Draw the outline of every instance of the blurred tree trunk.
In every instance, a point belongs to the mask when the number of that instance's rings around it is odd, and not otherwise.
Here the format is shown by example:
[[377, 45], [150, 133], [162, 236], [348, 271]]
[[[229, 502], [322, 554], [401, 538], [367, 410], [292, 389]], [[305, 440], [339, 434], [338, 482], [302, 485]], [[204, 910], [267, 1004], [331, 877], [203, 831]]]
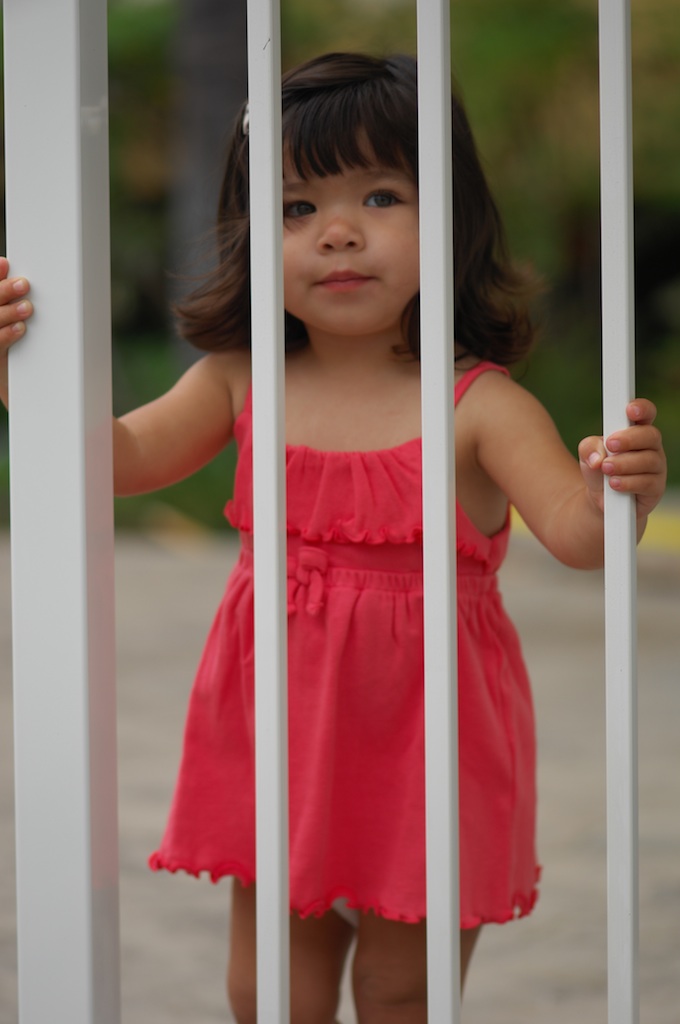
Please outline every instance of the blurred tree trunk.
[[[176, 106], [173, 181], [171, 199], [171, 269], [181, 274], [196, 272], [196, 255], [201, 252], [201, 242], [214, 226], [218, 194], [224, 163], [226, 144], [236, 112], [247, 93], [246, 0], [179, 0], [180, 13], [174, 51], [177, 102]], [[170, 284], [171, 300], [184, 290], [180, 282]]]

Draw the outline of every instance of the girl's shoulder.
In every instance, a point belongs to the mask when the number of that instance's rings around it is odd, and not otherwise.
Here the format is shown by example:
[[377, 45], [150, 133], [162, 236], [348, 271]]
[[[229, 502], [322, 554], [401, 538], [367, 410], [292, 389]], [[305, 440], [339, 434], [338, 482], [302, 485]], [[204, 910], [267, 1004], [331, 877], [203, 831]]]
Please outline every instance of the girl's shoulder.
[[515, 440], [530, 431], [553, 431], [552, 421], [539, 399], [510, 376], [504, 368], [487, 365], [482, 371], [481, 365], [475, 374], [474, 370], [457, 382], [457, 389], [460, 393], [458, 413], [462, 414], [459, 421], [467, 426], [480, 444], [503, 444]]
[[513, 379], [508, 368], [488, 361], [478, 361], [456, 368], [455, 379], [456, 392], [461, 401], [465, 395], [467, 415], [474, 414], [483, 422], [487, 422], [487, 409], [498, 401], [512, 405], [516, 403], [520, 405], [539, 403], [526, 388]]
[[466, 438], [475, 452], [477, 462], [516, 506], [522, 492], [529, 489], [531, 478], [538, 474], [546, 479], [554, 473], [560, 476], [571, 471], [574, 460], [566, 448], [549, 413], [538, 399], [522, 385], [505, 374], [489, 372], [478, 376], [461, 403], [464, 416], [460, 417], [461, 426], [465, 427]]
[[477, 379], [484, 375], [493, 374], [491, 375], [510, 376], [507, 368], [487, 360], [479, 359], [475, 357], [466, 357], [456, 361], [454, 372], [455, 398], [457, 403]]
[[484, 461], [488, 453], [493, 453], [492, 460], [506, 457], [510, 450], [528, 451], [533, 445], [540, 446], [546, 441], [550, 446], [560, 442], [551, 418], [539, 400], [506, 372], [493, 372], [503, 368], [488, 365], [483, 370], [481, 365], [462, 377], [457, 383], [459, 398], [457, 424], [466, 441]]

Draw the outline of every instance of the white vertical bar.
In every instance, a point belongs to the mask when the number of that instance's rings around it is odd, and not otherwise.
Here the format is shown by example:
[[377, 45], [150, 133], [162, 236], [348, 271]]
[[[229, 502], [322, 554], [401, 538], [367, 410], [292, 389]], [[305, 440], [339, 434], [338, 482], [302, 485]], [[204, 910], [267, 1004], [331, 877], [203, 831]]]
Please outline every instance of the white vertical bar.
[[[637, 1024], [639, 1017], [638, 978], [638, 874], [635, 569], [635, 499], [615, 493], [605, 484], [605, 595], [607, 731], [608, 958], [609, 1024]], [[605, 435], [626, 426], [625, 406], [634, 396], [634, 305], [631, 77], [629, 0], [600, 0], [599, 10], [603, 349], [603, 414]]]
[[255, 591], [257, 910], [258, 1021], [269, 1024], [289, 1022], [289, 945], [288, 752], [285, 441], [284, 396], [284, 339], [282, 259], [282, 198], [280, 20], [278, 0], [248, 0], [249, 113], [253, 395]]
[[428, 976], [428, 1019], [435, 1024], [460, 1022], [460, 979], [458, 800], [457, 622], [456, 609], [455, 482], [453, 421], [453, 286], [450, 29], [448, 0], [420, 0], [418, 5], [419, 193], [428, 200], [420, 203], [420, 259], [424, 557], [427, 894]]
[[71, 1024], [114, 1024], [119, 1021], [117, 845], [113, 607], [112, 478], [110, 432], [110, 344], [106, 0], [4, 0], [8, 251], [12, 272], [30, 278], [36, 311], [25, 340], [10, 353], [10, 430], [15, 719], [19, 1011], [22, 1024], [67, 1021]]

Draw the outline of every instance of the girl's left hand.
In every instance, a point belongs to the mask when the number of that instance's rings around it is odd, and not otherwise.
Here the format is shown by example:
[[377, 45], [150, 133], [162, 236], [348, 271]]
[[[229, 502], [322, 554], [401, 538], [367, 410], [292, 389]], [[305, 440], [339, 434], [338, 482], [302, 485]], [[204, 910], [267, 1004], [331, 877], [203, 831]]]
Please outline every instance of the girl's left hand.
[[657, 410], [653, 403], [645, 399], [634, 399], [625, 409], [632, 426], [613, 433], [605, 439], [601, 437], [588, 437], [582, 440], [578, 448], [580, 468], [590, 495], [596, 506], [602, 511], [604, 506], [603, 486], [606, 475], [613, 490], [635, 494], [637, 501], [637, 519], [644, 519], [660, 501], [666, 487], [666, 460], [660, 432], [653, 424]]

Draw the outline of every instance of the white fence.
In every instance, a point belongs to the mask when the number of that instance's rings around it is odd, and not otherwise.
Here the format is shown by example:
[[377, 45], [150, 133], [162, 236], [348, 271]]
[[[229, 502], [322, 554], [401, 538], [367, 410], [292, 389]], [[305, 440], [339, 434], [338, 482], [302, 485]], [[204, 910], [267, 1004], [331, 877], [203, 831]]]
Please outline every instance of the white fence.
[[108, 183], [108, 141], [106, 4], [72, 0], [12, 0], [4, 4], [8, 247], [14, 270], [31, 277], [36, 313], [30, 344], [13, 351], [9, 364], [13, 411], [10, 427], [14, 669], [19, 996], [21, 1021], [118, 1022], [118, 890], [113, 591]]
[[[13, 583], [19, 999], [21, 1024], [58, 1020], [76, 1024], [118, 1024], [119, 1000], [110, 412], [106, 43], [106, 0], [4, 0], [8, 251], [14, 271], [31, 278], [36, 309], [30, 343], [11, 352], [11, 491]], [[434, 681], [455, 679], [455, 568], [452, 382], [451, 224], [449, 6], [441, 0], [419, 0], [418, 16], [420, 117], [421, 170], [422, 336], [431, 340], [422, 356], [427, 780], [427, 890], [438, 894], [428, 905], [430, 1021], [459, 1021], [456, 689]], [[258, 949], [260, 1019], [268, 1024], [288, 1021], [288, 930], [285, 567], [285, 480], [283, 468], [283, 357], [280, 261], [270, 257], [280, 251], [280, 51], [277, 0], [249, 0], [250, 143], [253, 154], [252, 248], [255, 280], [253, 374], [255, 420], [257, 804], [259, 914], [267, 914]], [[608, 828], [610, 1024], [634, 1024], [638, 1019], [634, 599], [633, 503], [624, 496], [609, 493], [606, 512]], [[625, 425], [620, 414], [633, 394], [630, 76], [628, 0], [600, 0], [602, 147], [603, 289], [606, 434]], [[50, 871], [44, 871], [45, 835], [50, 841]]]

